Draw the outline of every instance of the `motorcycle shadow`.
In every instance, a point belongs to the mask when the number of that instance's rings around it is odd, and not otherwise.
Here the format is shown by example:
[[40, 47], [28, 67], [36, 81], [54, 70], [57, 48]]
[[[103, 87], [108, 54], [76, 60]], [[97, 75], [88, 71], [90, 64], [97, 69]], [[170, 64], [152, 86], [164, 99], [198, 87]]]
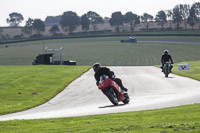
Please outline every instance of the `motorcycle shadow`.
[[163, 77], [166, 78], [175, 78], [173, 77], [169, 76], [171, 77]]
[[111, 105], [99, 107], [100, 108], [109, 108], [114, 107], [125, 106], [127, 104], [120, 104], [116, 105]]

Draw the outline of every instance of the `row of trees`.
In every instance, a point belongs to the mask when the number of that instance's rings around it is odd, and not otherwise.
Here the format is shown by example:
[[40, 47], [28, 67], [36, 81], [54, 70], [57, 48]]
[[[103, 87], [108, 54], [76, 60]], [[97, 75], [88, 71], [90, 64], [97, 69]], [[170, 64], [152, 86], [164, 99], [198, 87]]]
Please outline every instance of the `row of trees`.
[[167, 22], [167, 18], [169, 19], [170, 23], [170, 28], [172, 27], [171, 24], [172, 26], [171, 22], [175, 23], [178, 30], [180, 27], [180, 25], [183, 21], [185, 29], [187, 29], [187, 24], [189, 24], [192, 28], [193, 30], [194, 25], [199, 23], [199, 30], [200, 28], [200, 2], [196, 2], [198, 3], [194, 3], [190, 8], [190, 5], [184, 4], [186, 5], [179, 4], [181, 5], [174, 6], [176, 7], [172, 9], [174, 10], [168, 10], [165, 12], [160, 10], [156, 16], [155, 21], [159, 23], [162, 27], [163, 29], [163, 25]]
[[[134, 27], [141, 23], [141, 22], [145, 24], [146, 30], [149, 30], [149, 23], [153, 21], [154, 21], [160, 25], [161, 25], [162, 30], [164, 28], [164, 24], [168, 22], [170, 23], [170, 27], [172, 30], [172, 23], [176, 24], [176, 28], [179, 29], [181, 23], [185, 23], [184, 24], [186, 30], [188, 24], [193, 28], [195, 24], [199, 24], [199, 30], [200, 28], [200, 2], [196, 2], [191, 6], [186, 4], [184, 5], [181, 4], [176, 6], [171, 10], [163, 11], [164, 10], [159, 11], [155, 17], [155, 18], [151, 15], [147, 13], [145, 13], [141, 16], [138, 15], [131, 12], [127, 12], [124, 16], [121, 12], [116, 12], [112, 13], [111, 18], [106, 18], [110, 20], [109, 21], [110, 25], [115, 27], [116, 31], [119, 32], [124, 23], [129, 23], [130, 25], [130, 30], [134, 32]], [[80, 17], [74, 12], [70, 11], [67, 11], [62, 14], [61, 18], [59, 23], [64, 31], [68, 32], [71, 34], [77, 27], [81, 25], [83, 31], [87, 31], [90, 29], [90, 25], [92, 25], [93, 30], [96, 31], [97, 24], [101, 24], [105, 22], [104, 21], [102, 17], [97, 13], [92, 11], [90, 11]], [[27, 34], [32, 34], [33, 29], [38, 35], [42, 33], [41, 32], [45, 31], [45, 25], [43, 21], [39, 19], [34, 19], [29, 18], [26, 22], [26, 23], [22, 31]], [[23, 16], [19, 13], [11, 13], [8, 18], [7, 21], [11, 26], [17, 27], [23, 20]], [[57, 25], [53, 25], [50, 30], [51, 33], [54, 34], [60, 30], [58, 26]]]
[[[61, 17], [60, 24], [62, 28], [65, 32], [69, 32], [71, 34], [77, 27], [77, 26], [81, 25], [83, 31], [88, 31], [89, 29], [90, 24], [91, 24], [95, 32], [97, 24], [102, 23], [104, 22], [102, 17], [98, 14], [94, 12], [90, 11], [86, 14], [85, 14], [80, 17], [74, 12], [70, 11], [67, 11], [66, 13], [65, 11]], [[39, 36], [42, 32], [46, 31], [45, 30], [45, 23], [40, 19], [34, 19], [29, 18], [26, 22], [25, 26], [22, 28], [22, 32], [26, 33], [27, 34], [31, 35], [34, 30]], [[60, 30], [58, 26], [59, 25], [53, 25], [49, 31], [54, 35]]]
[[172, 29], [172, 23], [176, 24], [176, 28], [179, 29], [181, 23], [185, 23], [184, 24], [186, 30], [187, 28], [188, 23], [192, 28], [192, 30], [195, 25], [195, 24], [199, 24], [199, 30], [200, 28], [200, 2], [195, 2], [190, 8], [190, 5], [186, 4], [181, 4], [176, 6], [171, 10], [164, 11], [162, 10], [158, 12], [155, 18], [151, 15], [147, 13], [145, 13], [141, 16], [136, 15], [131, 12], [129, 12], [124, 15], [121, 14], [121, 12], [117, 12], [113, 13], [109, 21], [112, 26], [115, 26], [117, 31], [119, 31], [119, 27], [123, 25], [123, 23], [129, 23], [131, 28], [131, 31], [133, 31], [135, 26], [141, 22], [145, 24], [146, 30], [149, 30], [149, 23], [155, 20], [155, 22], [161, 25], [162, 30], [164, 28], [164, 24], [168, 22], [170, 23], [170, 27], [168, 28]]

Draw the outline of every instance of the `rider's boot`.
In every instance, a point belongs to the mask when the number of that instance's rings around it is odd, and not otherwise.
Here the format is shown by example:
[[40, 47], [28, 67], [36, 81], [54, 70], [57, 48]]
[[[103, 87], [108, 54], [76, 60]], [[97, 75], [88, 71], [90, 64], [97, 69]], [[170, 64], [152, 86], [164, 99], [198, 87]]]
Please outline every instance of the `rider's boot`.
[[163, 66], [160, 66], [160, 67], [163, 73], [164, 69], [163, 71]]
[[126, 93], [128, 90], [128, 89], [124, 87], [122, 87], [122, 91], [123, 89]]

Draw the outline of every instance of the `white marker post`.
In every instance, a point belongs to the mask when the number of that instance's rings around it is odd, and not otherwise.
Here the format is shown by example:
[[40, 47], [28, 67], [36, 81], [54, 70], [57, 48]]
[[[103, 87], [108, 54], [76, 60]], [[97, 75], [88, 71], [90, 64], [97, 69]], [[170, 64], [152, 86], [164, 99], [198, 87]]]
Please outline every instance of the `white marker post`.
[[189, 64], [178, 64], [178, 70], [189, 70]]

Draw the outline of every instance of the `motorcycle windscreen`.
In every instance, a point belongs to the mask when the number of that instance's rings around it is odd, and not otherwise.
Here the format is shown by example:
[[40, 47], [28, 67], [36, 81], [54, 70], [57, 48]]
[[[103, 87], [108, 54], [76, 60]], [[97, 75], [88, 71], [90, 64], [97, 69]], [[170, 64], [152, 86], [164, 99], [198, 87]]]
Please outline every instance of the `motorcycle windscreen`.
[[101, 77], [100, 75], [100, 83], [105, 81], [107, 78], [107, 76], [106, 75], [102, 75]]

